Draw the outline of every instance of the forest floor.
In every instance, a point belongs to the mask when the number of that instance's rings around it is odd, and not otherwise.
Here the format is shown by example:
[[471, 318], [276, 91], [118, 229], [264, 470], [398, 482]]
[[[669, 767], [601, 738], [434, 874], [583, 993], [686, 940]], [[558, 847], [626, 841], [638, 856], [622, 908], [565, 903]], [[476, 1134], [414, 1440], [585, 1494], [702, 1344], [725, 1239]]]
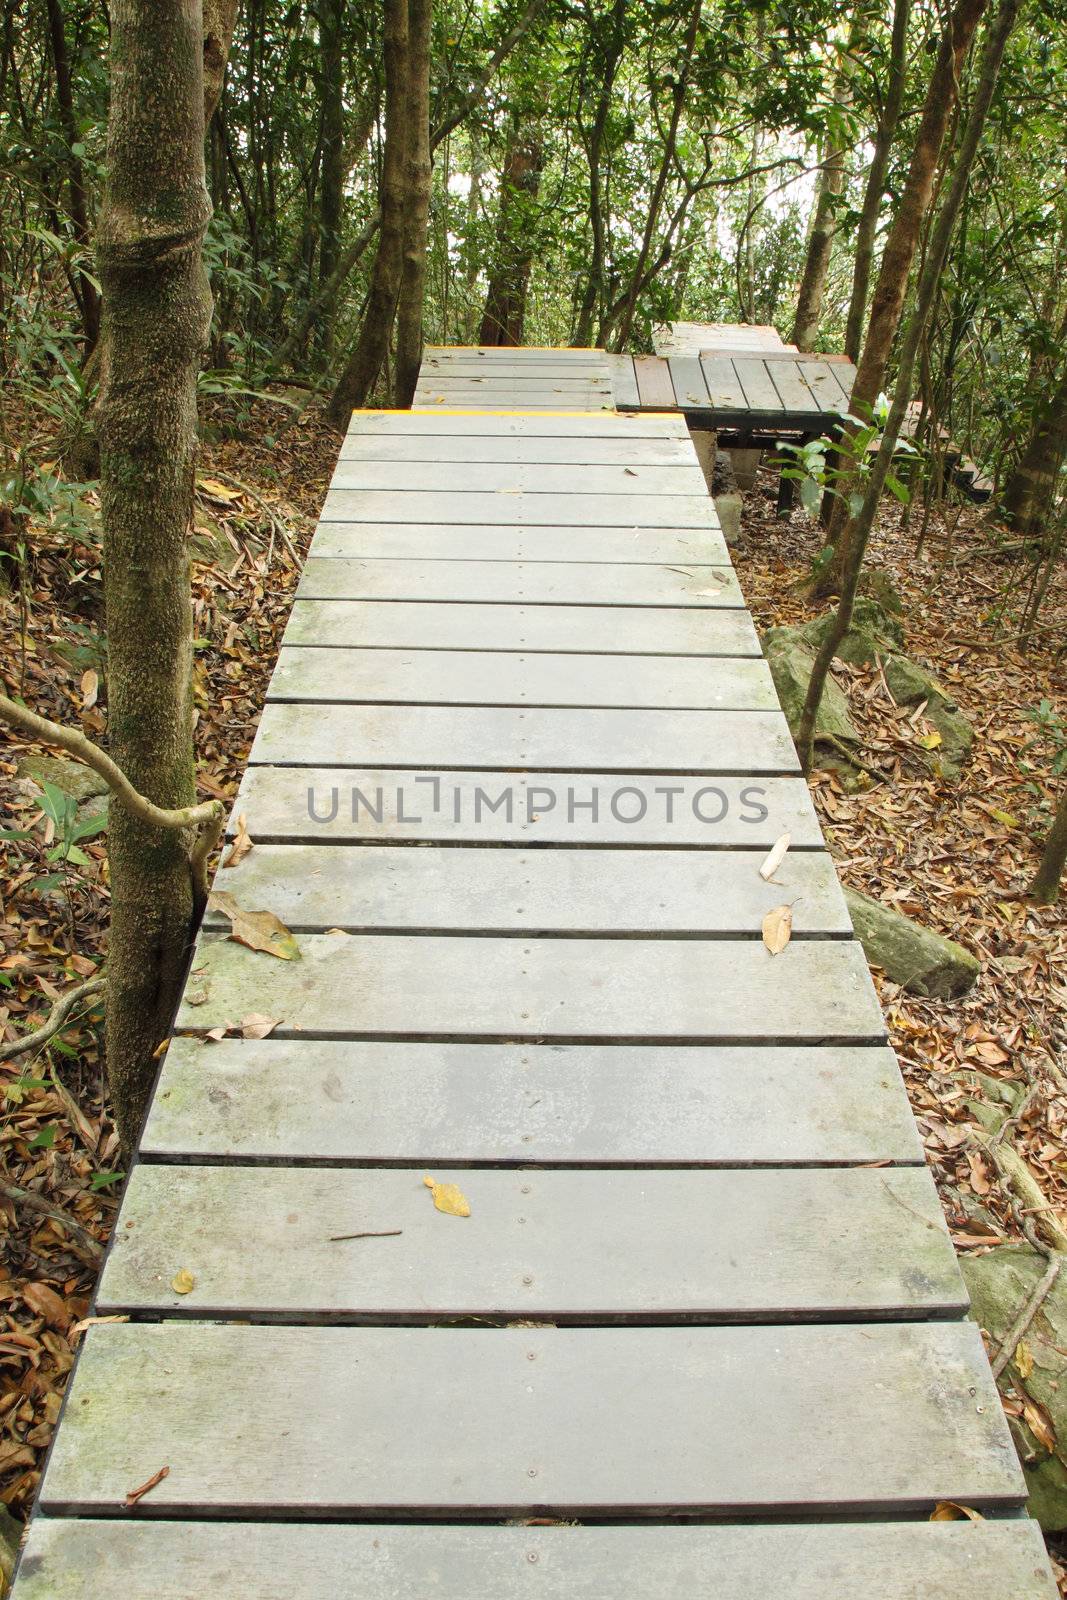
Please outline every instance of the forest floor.
[[[954, 526], [949, 561], [938, 566], [949, 536], [945, 518], [932, 515], [924, 560], [894, 506], [883, 518], [871, 555], [903, 595], [907, 651], [946, 682], [977, 731], [973, 758], [957, 786], [932, 776], [910, 716], [894, 705], [878, 669], [835, 667], [865, 741], [865, 760], [885, 778], [852, 795], [828, 772], [813, 775], [816, 803], [843, 880], [960, 941], [984, 962], [978, 986], [959, 1001], [924, 1001], [880, 981], [881, 996], [955, 1243], [960, 1251], [980, 1250], [1020, 1234], [1020, 1217], [976, 1134], [975, 1098], [997, 1105], [999, 1085], [1020, 1097], [1004, 1136], [1027, 1163], [1051, 1215], [1067, 1228], [1067, 1078], [1057, 1060], [1067, 1041], [1067, 919], [1062, 908], [1036, 909], [1019, 897], [1034, 870], [1053, 795], [1051, 764], [1067, 732], [1047, 716], [1043, 728], [1031, 716], [1043, 699], [1067, 709], [1067, 593], [1062, 587], [1045, 601], [1041, 634], [1026, 653], [1002, 642], [1021, 577], [996, 551], [988, 519], [974, 508], [947, 513]], [[117, 1203], [116, 1141], [103, 1092], [98, 1013], [90, 1004], [42, 1055], [0, 1061], [0, 1219], [8, 1230], [0, 1281], [0, 1499], [18, 1519], [28, 1513]], [[194, 578], [197, 732], [201, 795], [233, 796], [247, 758], [306, 545], [335, 459], [337, 439], [309, 414], [287, 427], [281, 405], [247, 401], [235, 424], [233, 399], [210, 403], [198, 477]], [[0, 760], [0, 798], [7, 826], [31, 829], [32, 839], [3, 845], [0, 888], [5, 912], [0, 950], [0, 1043], [44, 1021], [56, 994], [93, 974], [105, 955], [108, 910], [105, 850], [99, 835], [78, 845], [87, 863], [47, 861], [58, 841], [18, 763], [29, 747], [7, 739]], [[0, 592], [0, 679], [35, 709], [99, 738], [106, 730], [99, 551], [93, 530], [95, 494], [89, 489], [80, 512], [30, 519], [22, 566], [0, 536], [11, 588]], [[765, 471], [747, 496], [741, 544], [735, 555], [743, 589], [760, 628], [814, 616], [803, 589], [820, 538], [808, 516], [775, 517], [773, 476]], [[38, 461], [54, 460], [54, 441], [28, 419], [12, 432]]]

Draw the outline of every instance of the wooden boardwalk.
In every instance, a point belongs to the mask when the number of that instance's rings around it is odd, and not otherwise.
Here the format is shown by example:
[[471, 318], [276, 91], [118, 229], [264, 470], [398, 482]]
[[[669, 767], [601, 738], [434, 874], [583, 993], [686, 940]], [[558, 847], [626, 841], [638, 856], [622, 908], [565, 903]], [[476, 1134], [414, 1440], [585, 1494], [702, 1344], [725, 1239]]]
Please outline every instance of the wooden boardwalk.
[[[1055, 1590], [1016, 1459], [867, 970], [680, 417], [605, 412], [584, 354], [531, 355], [535, 387], [587, 387], [578, 410], [531, 401], [519, 352], [511, 408], [355, 415], [315, 537], [238, 803], [255, 846], [216, 883], [246, 911], [272, 910], [294, 932], [299, 958], [281, 960], [232, 941], [215, 909], [202, 933], [94, 1309], [81, 1350], [16, 1586], [17, 1600], [353, 1597], [357, 1600], [657, 1597], [863, 1594], [887, 1600], [1052, 1600]], [[773, 957], [760, 939], [764, 916], [792, 903], [793, 941]], [[459, 1189], [470, 1215], [440, 1210], [427, 1180]], [[793, 843], [771, 882], [758, 869], [783, 832]], [[929, 1521], [943, 1500], [977, 1510], [982, 1521]]]

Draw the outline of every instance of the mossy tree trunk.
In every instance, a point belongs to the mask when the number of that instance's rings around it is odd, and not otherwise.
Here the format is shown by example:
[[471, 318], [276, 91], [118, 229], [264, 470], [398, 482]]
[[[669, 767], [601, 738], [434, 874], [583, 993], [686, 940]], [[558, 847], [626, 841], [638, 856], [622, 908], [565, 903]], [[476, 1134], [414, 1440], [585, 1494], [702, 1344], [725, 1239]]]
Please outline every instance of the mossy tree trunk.
[[423, 306], [427, 265], [428, 228], [431, 193], [430, 106], [430, 57], [432, 10], [431, 0], [409, 0], [408, 13], [409, 42], [408, 57], [408, 119], [403, 202], [404, 214], [403, 253], [398, 303], [394, 390], [394, 404], [400, 408], [410, 406], [417, 384], [423, 349]]
[[817, 186], [817, 195], [790, 341], [802, 352], [812, 351], [818, 336], [823, 302], [836, 225], [835, 216], [836, 205], [844, 184], [845, 168], [845, 150], [839, 146], [832, 146], [826, 151]]
[[[107, 184], [99, 220], [97, 254], [103, 293], [103, 367], [99, 419], [111, 754], [137, 789], [162, 807], [184, 807], [195, 799], [191, 688], [192, 639], [188, 535], [192, 516], [197, 375], [213, 309], [201, 252], [210, 210], [204, 175], [204, 19], [200, 0], [112, 0]], [[108, 1075], [120, 1135], [128, 1151], [137, 1136], [154, 1070], [153, 1054], [169, 1030], [186, 963], [193, 918], [188, 836], [147, 826], [116, 804], [109, 831], [112, 912], [106, 1028]]]
[[1067, 451], [1067, 363], [1044, 402], [1038, 406], [1031, 430], [1016, 466], [1006, 482], [1001, 501], [1005, 519], [1012, 528], [1025, 535], [1039, 534], [1055, 501], [1059, 476]]
[[1052, 904], [1058, 899], [1061, 883], [1067, 863], [1067, 787], [1061, 795], [1057, 809], [1044, 849], [1040, 865], [1030, 888], [1030, 897], [1041, 904]]
[[521, 116], [515, 116], [509, 128], [501, 177], [499, 198], [489, 283], [477, 342], [487, 346], [520, 346], [523, 338], [528, 288], [533, 259], [535, 215], [544, 159], [543, 141], [537, 129], [524, 127]]

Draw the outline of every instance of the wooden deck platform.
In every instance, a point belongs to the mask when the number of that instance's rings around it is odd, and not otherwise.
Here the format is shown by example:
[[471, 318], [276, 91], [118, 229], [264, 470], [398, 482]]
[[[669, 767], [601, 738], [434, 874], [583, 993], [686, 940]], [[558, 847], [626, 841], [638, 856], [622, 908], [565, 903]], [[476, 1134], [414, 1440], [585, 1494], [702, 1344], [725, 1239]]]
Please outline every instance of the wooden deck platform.
[[[423, 1600], [757, 1597], [785, 1587], [798, 1600], [862, 1594], [889, 1600], [1053, 1600], [1055, 1590], [987, 1363], [871, 983], [707, 496], [702, 494], [683, 417], [606, 411], [596, 353], [534, 353], [536, 393], [569, 383], [567, 407], [530, 397], [522, 352], [512, 352], [514, 405], [467, 410], [479, 374], [456, 373], [449, 410], [355, 415], [299, 591], [238, 803], [255, 846], [216, 882], [245, 911], [271, 911], [293, 931], [298, 957], [282, 960], [232, 941], [216, 908], [203, 928], [95, 1305], [85, 1336], [16, 1583], [16, 1600], [118, 1593], [125, 1600]], [[773, 957], [760, 938], [765, 914], [792, 903], [793, 941]], [[439, 1210], [426, 1180], [460, 1190], [470, 1215]], [[758, 869], [783, 832], [793, 844], [770, 882]], [[968, 1506], [982, 1521], [930, 1522], [941, 1501]], [[441, 353], [430, 353], [422, 387], [441, 392]]]

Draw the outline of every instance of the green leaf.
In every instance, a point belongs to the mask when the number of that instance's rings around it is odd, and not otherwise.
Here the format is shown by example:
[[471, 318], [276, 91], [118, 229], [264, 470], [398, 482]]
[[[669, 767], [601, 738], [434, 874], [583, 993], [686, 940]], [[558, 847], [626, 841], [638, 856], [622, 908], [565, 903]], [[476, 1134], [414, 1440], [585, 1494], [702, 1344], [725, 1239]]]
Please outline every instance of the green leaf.
[[33, 1150], [40, 1149], [49, 1149], [53, 1147], [56, 1139], [56, 1128], [54, 1124], [42, 1128], [29, 1143], [29, 1148]]
[[90, 1181], [90, 1191], [97, 1192], [125, 1179], [125, 1171], [99, 1171], [93, 1175]]
[[810, 515], [814, 516], [818, 514], [821, 501], [821, 490], [817, 482], [812, 477], [806, 477], [801, 484], [801, 498], [804, 508]]
[[98, 813], [75, 824], [71, 837], [75, 841], [95, 837], [108, 828], [108, 817], [106, 813]]
[[886, 474], [885, 485], [900, 503], [907, 504], [910, 499], [909, 491], [906, 487], [898, 478], [891, 474]]

